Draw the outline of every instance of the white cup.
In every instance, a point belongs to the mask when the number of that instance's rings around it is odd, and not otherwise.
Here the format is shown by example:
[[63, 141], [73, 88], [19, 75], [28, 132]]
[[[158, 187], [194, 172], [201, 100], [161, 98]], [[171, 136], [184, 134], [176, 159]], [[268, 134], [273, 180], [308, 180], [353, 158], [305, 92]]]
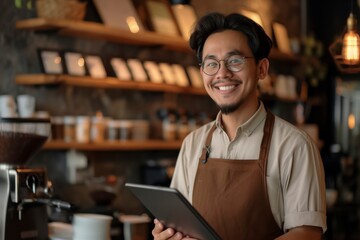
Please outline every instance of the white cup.
[[16, 103], [14, 97], [11, 95], [1, 95], [0, 98], [0, 113], [1, 117], [17, 117], [16, 109], [17, 109]]
[[30, 95], [24, 94], [20, 95], [18, 95], [17, 98], [18, 109], [20, 117], [26, 118], [28, 117], [32, 117], [34, 116], [35, 106], [35, 97]]
[[104, 215], [98, 214], [89, 214], [83, 213], [85, 214], [75, 214], [73, 221], [73, 235], [74, 233], [73, 240], [110, 240], [111, 236], [110, 237], [110, 232], [112, 217]]

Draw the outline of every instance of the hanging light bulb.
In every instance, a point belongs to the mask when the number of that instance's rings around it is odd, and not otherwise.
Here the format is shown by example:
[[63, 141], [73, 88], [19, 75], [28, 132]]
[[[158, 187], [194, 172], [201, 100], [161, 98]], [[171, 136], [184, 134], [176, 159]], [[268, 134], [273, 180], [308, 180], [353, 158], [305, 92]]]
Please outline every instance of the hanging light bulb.
[[359, 34], [357, 34], [356, 29], [356, 27], [357, 23], [353, 13], [350, 13], [350, 14], [347, 20], [347, 31], [345, 35], [344, 34], [343, 43], [342, 53], [343, 59], [345, 64], [353, 65], [359, 63], [360, 40]]
[[350, 113], [348, 117], [348, 128], [350, 129], [354, 129], [356, 123], [356, 119], [354, 113]]

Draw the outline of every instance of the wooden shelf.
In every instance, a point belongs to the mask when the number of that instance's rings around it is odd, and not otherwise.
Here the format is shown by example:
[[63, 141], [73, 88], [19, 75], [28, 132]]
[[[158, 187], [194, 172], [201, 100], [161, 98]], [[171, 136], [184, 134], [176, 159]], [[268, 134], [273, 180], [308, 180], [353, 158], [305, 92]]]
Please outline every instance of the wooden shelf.
[[47, 141], [43, 147], [43, 150], [64, 150], [73, 149], [83, 151], [135, 151], [158, 150], [179, 150], [181, 146], [182, 142], [181, 140], [175, 141], [151, 140], [137, 141], [133, 140], [129, 141], [114, 141], [110, 142], [106, 141], [102, 143], [88, 143], [66, 142], [61, 141], [56, 140], [56, 141]]
[[[106, 26], [100, 23], [87, 21], [74, 21], [62, 19], [33, 18], [31, 19], [21, 20], [16, 23], [16, 28], [19, 29], [34, 31], [51, 32], [61, 35], [87, 38], [105, 40], [111, 42], [143, 46], [148, 46], [161, 47], [172, 50], [190, 52], [191, 50], [187, 41], [181, 37], [177, 37], [169, 36], [148, 31], [141, 31], [137, 33], [132, 33], [129, 31]], [[270, 58], [277, 60], [284, 61], [299, 62], [300, 58], [295, 55], [280, 52], [279, 50], [273, 48], [270, 54]]]
[[186, 94], [199, 95], [206, 95], [206, 92], [204, 88], [182, 87], [174, 85], [166, 84], [160, 84], [148, 82], [140, 82], [132, 80], [121, 80], [117, 78], [112, 77], [102, 78], [94, 78], [86, 76], [82, 77], [66, 75], [33, 74], [20, 74], [15, 77], [16, 83], [20, 85], [62, 85], [85, 87], [98, 88], [123, 89], [136, 90], [158, 92], [165, 92]]
[[148, 31], [142, 31], [135, 33], [117, 28], [109, 27], [100, 23], [85, 21], [74, 21], [62, 19], [33, 18], [19, 21], [16, 24], [16, 28], [21, 29], [37, 31], [53, 31], [60, 35], [81, 37], [104, 40], [117, 43], [122, 43], [134, 45], [153, 46], [160, 46], [168, 49], [180, 51], [190, 51], [188, 44], [183, 38], [164, 35]]

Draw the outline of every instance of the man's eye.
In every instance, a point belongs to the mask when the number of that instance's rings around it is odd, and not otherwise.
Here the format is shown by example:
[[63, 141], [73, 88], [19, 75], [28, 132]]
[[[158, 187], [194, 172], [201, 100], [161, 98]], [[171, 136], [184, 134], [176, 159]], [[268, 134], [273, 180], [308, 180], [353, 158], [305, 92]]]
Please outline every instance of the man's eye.
[[218, 65], [218, 63], [214, 61], [210, 62], [207, 62], [205, 66], [205, 67], [210, 68], [216, 68]]
[[234, 65], [235, 63], [235, 65], [238, 64], [243, 64], [244, 62], [242, 58], [232, 58], [228, 60], [228, 64]]

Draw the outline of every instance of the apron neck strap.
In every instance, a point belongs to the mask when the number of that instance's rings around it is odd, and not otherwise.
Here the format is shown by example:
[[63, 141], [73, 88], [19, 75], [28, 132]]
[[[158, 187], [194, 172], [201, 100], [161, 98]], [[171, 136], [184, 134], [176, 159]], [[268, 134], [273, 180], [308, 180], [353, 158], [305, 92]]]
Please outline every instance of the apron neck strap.
[[[269, 151], [272, 133], [273, 129], [274, 121], [274, 116], [268, 109], [264, 128], [264, 135], [261, 144], [259, 159], [264, 167], [264, 171], [266, 168], [266, 164]], [[209, 132], [206, 139], [205, 144], [202, 150], [202, 153], [200, 157], [200, 161], [204, 164], [207, 162], [210, 152], [212, 136], [216, 128], [216, 123], [214, 123]]]

